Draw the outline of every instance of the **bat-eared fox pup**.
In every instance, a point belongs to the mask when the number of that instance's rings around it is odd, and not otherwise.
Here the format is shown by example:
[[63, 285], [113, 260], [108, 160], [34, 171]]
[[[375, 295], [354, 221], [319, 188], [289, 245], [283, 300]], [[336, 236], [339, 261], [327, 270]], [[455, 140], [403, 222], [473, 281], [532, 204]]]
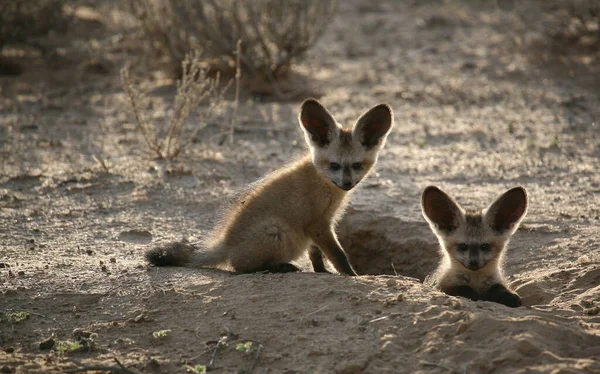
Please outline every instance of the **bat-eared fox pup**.
[[309, 257], [316, 272], [326, 272], [323, 260], [323, 254], [330, 260], [337, 271], [349, 275], [357, 275], [337, 239], [334, 229], [346, 206], [349, 193], [368, 173], [375, 163], [394, 122], [392, 109], [386, 104], [377, 105], [360, 116], [351, 130], [342, 128], [325, 108], [316, 99], [307, 99], [302, 103], [299, 121], [310, 150], [310, 154], [270, 174], [255, 184], [229, 207], [221, 221], [198, 247], [183, 243], [172, 243], [149, 250], [146, 254], [147, 261], [158, 266], [215, 267], [229, 269], [242, 273], [265, 271], [274, 272], [287, 272], [300, 271], [297, 267], [290, 263], [309, 250]]
[[472, 300], [483, 300], [495, 302], [511, 307], [521, 306], [521, 297], [508, 289], [503, 280], [502, 265], [504, 250], [511, 236], [515, 232], [527, 209], [528, 201], [526, 190], [521, 187], [512, 188], [499, 197], [483, 211], [466, 211], [453, 199], [437, 187], [429, 186], [423, 192], [421, 201], [422, 213], [439, 240], [443, 256], [443, 260], [435, 272], [426, 279], [426, 283], [434, 286], [449, 295], [466, 297]]

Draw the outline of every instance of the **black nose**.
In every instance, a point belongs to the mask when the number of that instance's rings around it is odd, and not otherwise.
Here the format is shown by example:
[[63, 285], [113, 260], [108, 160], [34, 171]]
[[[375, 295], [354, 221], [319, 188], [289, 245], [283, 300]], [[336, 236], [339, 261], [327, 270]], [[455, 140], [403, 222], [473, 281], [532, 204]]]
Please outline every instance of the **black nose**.
[[351, 188], [352, 186], [352, 182], [350, 181], [344, 181], [343, 183], [343, 187], [346, 188]]
[[477, 269], [478, 267], [478, 262], [474, 260], [470, 260], [472, 261], [469, 261], [469, 268], [472, 269]]

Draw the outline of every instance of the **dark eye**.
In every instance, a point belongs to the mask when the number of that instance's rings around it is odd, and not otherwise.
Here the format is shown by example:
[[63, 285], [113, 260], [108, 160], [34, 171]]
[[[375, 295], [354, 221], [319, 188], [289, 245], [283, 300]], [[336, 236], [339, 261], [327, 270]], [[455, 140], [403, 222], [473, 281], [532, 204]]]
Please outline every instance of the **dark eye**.
[[467, 244], [461, 243], [462, 244], [458, 244], [456, 248], [457, 248], [458, 251], [463, 252], [467, 251], [468, 247]]
[[480, 245], [480, 250], [485, 251], [489, 251], [491, 249], [490, 244], [486, 243], [484, 243]]
[[351, 165], [351, 166], [353, 170], [358, 170], [362, 169], [362, 163], [360, 162], [356, 162]]
[[329, 165], [331, 170], [335, 171], [340, 170], [341, 167], [340, 164], [336, 163], [330, 163], [330, 165]]

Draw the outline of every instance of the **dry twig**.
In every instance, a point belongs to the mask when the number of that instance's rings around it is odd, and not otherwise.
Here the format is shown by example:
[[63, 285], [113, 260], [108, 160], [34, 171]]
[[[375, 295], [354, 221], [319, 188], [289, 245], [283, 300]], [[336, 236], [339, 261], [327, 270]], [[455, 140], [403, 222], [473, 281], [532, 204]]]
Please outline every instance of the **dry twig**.
[[77, 360], [71, 359], [71, 361], [81, 367], [72, 369], [65, 369], [64, 372], [67, 373], [75, 373], [91, 371], [105, 371], [113, 373], [133, 374], [137, 374], [137, 372], [129, 369], [122, 364], [117, 358], [113, 358], [118, 365], [88, 365]]
[[233, 144], [235, 127], [236, 127], [238, 106], [239, 106], [239, 92], [240, 88], [241, 68], [240, 63], [241, 65], [241, 40], [238, 40], [237, 47], [236, 65], [235, 84], [235, 94], [233, 115], [232, 115], [229, 138], [231, 144]]
[[250, 369], [250, 372], [251, 374], [258, 364], [260, 355], [263, 349], [263, 346], [260, 342], [253, 361], [253, 363]]
[[441, 364], [433, 362], [425, 361], [421, 360], [423, 361], [420, 361], [420, 364], [426, 366], [431, 366], [438, 367], [452, 372], [455, 371], [451, 368]]

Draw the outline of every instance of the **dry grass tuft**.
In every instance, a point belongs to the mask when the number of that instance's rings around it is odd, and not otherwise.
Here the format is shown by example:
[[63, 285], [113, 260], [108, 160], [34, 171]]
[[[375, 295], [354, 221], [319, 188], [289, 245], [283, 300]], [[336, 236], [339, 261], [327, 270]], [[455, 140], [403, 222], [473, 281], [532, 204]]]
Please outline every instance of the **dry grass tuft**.
[[[148, 96], [132, 83], [129, 73], [129, 66], [124, 67], [121, 71], [121, 81], [129, 99], [130, 106], [135, 116], [137, 127], [150, 151], [159, 159], [174, 159], [187, 147], [210, 118], [214, 110], [223, 100], [223, 95], [229, 87], [231, 82], [222, 89], [219, 72], [213, 77], [209, 76], [209, 72], [202, 67], [198, 53], [187, 54], [182, 63], [182, 79], [177, 81], [177, 93], [175, 97], [169, 120], [161, 124], [147, 119], [144, 108], [148, 107]], [[198, 115], [198, 125], [191, 129], [186, 129], [185, 123], [189, 117], [201, 104], [208, 104]]]

